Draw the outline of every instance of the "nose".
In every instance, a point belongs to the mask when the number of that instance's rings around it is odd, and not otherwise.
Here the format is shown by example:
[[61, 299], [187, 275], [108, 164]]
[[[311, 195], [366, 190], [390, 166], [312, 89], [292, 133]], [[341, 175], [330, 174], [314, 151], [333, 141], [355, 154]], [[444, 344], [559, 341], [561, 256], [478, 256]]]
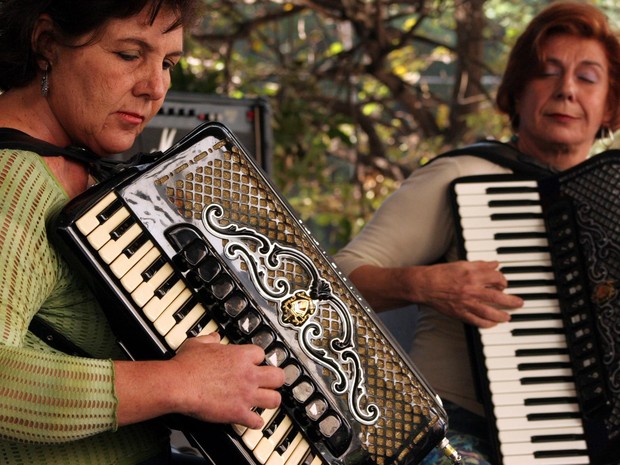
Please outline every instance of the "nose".
[[574, 78], [568, 74], [566, 74], [559, 80], [556, 92], [556, 98], [561, 99], [573, 100], [576, 88]]
[[143, 69], [137, 77], [134, 87], [134, 93], [136, 96], [145, 97], [151, 100], [158, 100], [164, 98], [168, 89], [170, 82], [170, 77], [169, 72], [165, 70], [160, 66], [150, 66]]

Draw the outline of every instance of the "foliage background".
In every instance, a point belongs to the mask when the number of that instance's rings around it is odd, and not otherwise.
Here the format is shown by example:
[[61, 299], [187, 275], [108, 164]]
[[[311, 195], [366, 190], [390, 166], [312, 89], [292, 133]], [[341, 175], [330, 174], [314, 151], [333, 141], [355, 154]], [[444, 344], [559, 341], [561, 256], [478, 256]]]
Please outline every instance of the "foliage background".
[[[414, 170], [442, 151], [486, 137], [505, 139], [511, 136], [506, 119], [495, 111], [492, 99], [511, 45], [530, 18], [550, 1], [458, 0], [411, 0], [407, 1], [365, 0], [317, 1], [205, 0], [205, 14], [192, 32], [187, 45], [188, 54], [174, 70], [173, 89], [234, 97], [267, 97], [272, 111], [274, 144], [272, 179], [330, 254], [356, 235], [384, 199]], [[611, 0], [592, 1], [603, 9], [615, 25], [620, 26], [620, 7]]]

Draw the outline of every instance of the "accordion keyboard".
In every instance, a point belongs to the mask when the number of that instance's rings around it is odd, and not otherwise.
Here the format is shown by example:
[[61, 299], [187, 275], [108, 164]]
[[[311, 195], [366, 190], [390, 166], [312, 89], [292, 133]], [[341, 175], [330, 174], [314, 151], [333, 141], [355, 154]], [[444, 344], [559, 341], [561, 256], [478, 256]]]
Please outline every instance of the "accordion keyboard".
[[[236, 319], [249, 304], [243, 295], [234, 289], [234, 283], [223, 271], [220, 264], [209, 252], [205, 244], [189, 230], [182, 227], [171, 233], [180, 252], [178, 263], [191, 272], [187, 275], [199, 289], [210, 285], [208, 300], [216, 298], [222, 301], [227, 314], [219, 320], [200, 302], [181, 276], [153, 242], [144, 227], [137, 222], [116, 194], [111, 192], [76, 222], [77, 228], [103, 261], [108, 264], [120, 287], [130, 294], [135, 304], [152, 324], [169, 348], [176, 351], [186, 339], [215, 332], [222, 333], [221, 343], [226, 344], [230, 342], [223, 330], [222, 324], [233, 324], [240, 341], [254, 332], [257, 320], [251, 312], [246, 312], [242, 318]], [[245, 446], [252, 452], [257, 463], [269, 465], [317, 465], [326, 463], [310, 449], [310, 445], [288, 415], [281, 409], [266, 409], [260, 411], [265, 426], [259, 431], [235, 425], [233, 429]], [[283, 366], [285, 355], [280, 347], [266, 353], [266, 362], [276, 366]], [[285, 366], [286, 384], [291, 387], [302, 373], [295, 364], [290, 363]], [[274, 338], [266, 329], [248, 340], [267, 349]], [[326, 408], [318, 401], [305, 408], [315, 416]]]

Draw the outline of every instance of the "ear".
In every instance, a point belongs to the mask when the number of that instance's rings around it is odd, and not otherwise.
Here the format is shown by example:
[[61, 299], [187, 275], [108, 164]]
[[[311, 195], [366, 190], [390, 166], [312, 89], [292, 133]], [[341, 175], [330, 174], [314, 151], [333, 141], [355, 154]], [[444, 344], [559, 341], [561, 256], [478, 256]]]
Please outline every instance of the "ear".
[[46, 14], [42, 14], [37, 20], [33, 29], [31, 41], [32, 49], [37, 57], [37, 60], [41, 69], [48, 67], [46, 66], [55, 62], [55, 31], [54, 22], [50, 16]]

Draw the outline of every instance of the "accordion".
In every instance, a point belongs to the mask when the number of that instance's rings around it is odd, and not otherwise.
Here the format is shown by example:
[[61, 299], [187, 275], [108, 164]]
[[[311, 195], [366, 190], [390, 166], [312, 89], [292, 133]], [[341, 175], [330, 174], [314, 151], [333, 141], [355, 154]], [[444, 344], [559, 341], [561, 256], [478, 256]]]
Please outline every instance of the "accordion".
[[377, 318], [277, 192], [227, 128], [219, 123], [204, 123], [152, 162], [124, 169], [72, 200], [57, 216], [55, 229], [58, 245], [66, 260], [84, 274], [103, 305], [120, 344], [131, 359], [170, 359], [187, 338], [218, 331], [228, 343], [256, 343], [266, 351], [265, 363], [284, 368], [286, 375], [281, 408], [260, 412], [265, 420], [264, 430], [248, 430], [232, 425], [217, 425], [181, 418], [179, 427], [191, 442], [211, 463], [286, 464], [359, 464], [394, 465], [418, 462], [439, 443], [449, 457], [457, 455], [444, 438], [448, 420], [438, 397], [417, 372]]
[[452, 189], [463, 259], [497, 261], [508, 282], [507, 292], [524, 298], [524, 307], [511, 311], [511, 321], [486, 329], [470, 328], [471, 346], [478, 364], [482, 400], [493, 428], [497, 462], [506, 465], [542, 464], [573, 465], [615, 465], [620, 463], [620, 220], [620, 151], [609, 151], [598, 155], [562, 173], [537, 180], [508, 175], [475, 176], [456, 180]]

